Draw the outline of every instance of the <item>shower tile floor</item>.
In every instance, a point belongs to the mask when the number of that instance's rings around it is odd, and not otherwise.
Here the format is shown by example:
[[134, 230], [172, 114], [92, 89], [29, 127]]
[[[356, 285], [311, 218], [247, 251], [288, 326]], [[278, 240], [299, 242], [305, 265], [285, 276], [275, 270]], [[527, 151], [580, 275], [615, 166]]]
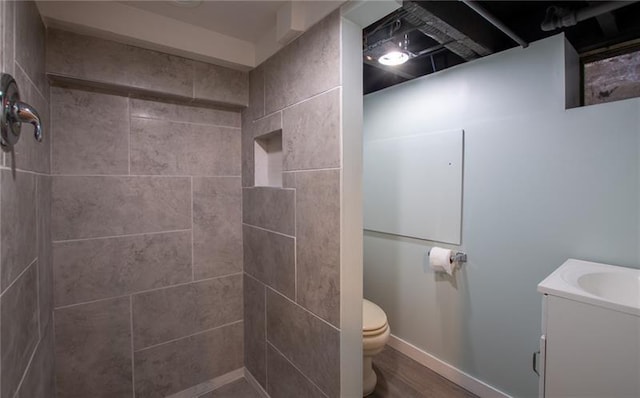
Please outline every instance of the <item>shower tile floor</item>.
[[388, 346], [373, 359], [374, 369], [378, 377], [378, 383], [373, 394], [368, 397], [373, 398], [478, 398], [477, 396], [443, 377], [394, 349]]
[[249, 384], [245, 378], [240, 379], [225, 385], [215, 390], [199, 396], [198, 398], [261, 398], [262, 396]]

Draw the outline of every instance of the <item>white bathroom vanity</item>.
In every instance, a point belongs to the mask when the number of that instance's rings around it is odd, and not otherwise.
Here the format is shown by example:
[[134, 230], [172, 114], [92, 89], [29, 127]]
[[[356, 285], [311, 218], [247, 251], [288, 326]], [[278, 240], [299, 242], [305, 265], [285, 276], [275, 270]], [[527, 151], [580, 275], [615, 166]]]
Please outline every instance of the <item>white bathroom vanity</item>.
[[607, 397], [611, 398], [640, 397], [640, 270], [570, 259], [539, 284], [538, 289], [543, 295], [542, 333], [538, 366], [540, 377], [540, 397], [552, 398], [569, 397]]

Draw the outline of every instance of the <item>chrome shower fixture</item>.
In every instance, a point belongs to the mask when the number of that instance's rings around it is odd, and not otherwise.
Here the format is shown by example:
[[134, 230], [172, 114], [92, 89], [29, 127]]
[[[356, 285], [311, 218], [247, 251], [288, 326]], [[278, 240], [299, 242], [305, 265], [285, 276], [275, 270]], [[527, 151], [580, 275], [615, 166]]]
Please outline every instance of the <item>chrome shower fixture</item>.
[[37, 111], [30, 105], [20, 101], [20, 96], [17, 84], [13, 77], [8, 74], [2, 74], [0, 81], [0, 103], [2, 107], [2, 111], [0, 119], [0, 144], [3, 150], [8, 151], [17, 143], [20, 137], [22, 123], [28, 123], [34, 126], [34, 134], [35, 138], [38, 142], [42, 141], [43, 135], [41, 119]]

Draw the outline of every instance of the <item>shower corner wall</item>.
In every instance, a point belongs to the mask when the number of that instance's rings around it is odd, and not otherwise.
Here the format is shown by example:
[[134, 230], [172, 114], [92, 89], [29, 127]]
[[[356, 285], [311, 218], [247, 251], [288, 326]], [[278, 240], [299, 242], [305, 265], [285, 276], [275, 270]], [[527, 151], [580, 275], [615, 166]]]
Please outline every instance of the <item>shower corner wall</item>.
[[[307, 396], [312, 397], [340, 397], [340, 300], [341, 296], [340, 227], [341, 126], [340, 13], [334, 12], [263, 63], [250, 73], [249, 107], [243, 111], [242, 148], [243, 174], [243, 215], [245, 300], [245, 367], [271, 397]], [[282, 133], [282, 188], [254, 185], [254, 141], [275, 132]]]
[[31, 1], [2, 1], [0, 5], [0, 25], [1, 37], [0, 52], [2, 72], [11, 74], [17, 81], [22, 100], [34, 106], [43, 120], [44, 138], [42, 143], [35, 142], [31, 125], [23, 125], [20, 140], [10, 152], [0, 152], [0, 332], [0, 398], [22, 397], [45, 398], [54, 396], [54, 362], [52, 300], [52, 282], [50, 225], [51, 221], [50, 209], [51, 187], [50, 169], [49, 87], [44, 73], [45, 53], [45, 29], [35, 4]]
[[[243, 216], [245, 291], [245, 367], [271, 397], [307, 396], [312, 397], [358, 396], [362, 390], [362, 317], [362, 239], [361, 198], [362, 92], [361, 27], [344, 17], [344, 10], [337, 10], [250, 72], [249, 107], [243, 111], [242, 152], [243, 174]], [[282, 188], [257, 186], [255, 167], [259, 167], [254, 158], [254, 142], [275, 133], [282, 134]]]

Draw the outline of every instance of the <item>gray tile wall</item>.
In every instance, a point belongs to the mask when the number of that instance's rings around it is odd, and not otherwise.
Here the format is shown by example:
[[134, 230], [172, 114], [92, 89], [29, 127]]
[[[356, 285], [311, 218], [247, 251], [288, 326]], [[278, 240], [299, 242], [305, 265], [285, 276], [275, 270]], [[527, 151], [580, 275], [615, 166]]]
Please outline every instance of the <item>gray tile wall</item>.
[[[55, 87], [50, 90], [54, 113], [52, 141], [52, 210], [53, 267], [58, 398], [79, 397], [161, 397], [175, 394], [242, 367], [244, 355], [241, 154], [240, 112], [137, 99], [93, 89]], [[55, 31], [47, 43], [71, 59], [50, 54], [48, 68], [83, 79], [104, 80], [111, 84], [180, 92], [184, 75], [192, 79], [192, 69], [182, 69], [184, 60], [101, 40], [100, 45], [80, 50], [80, 42], [96, 40]], [[237, 72], [199, 65], [196, 76], [202, 87], [198, 94], [220, 101], [241, 101], [249, 93], [234, 80]], [[114, 68], [113, 54], [131, 57], [123, 70]], [[207, 80], [207, 75], [215, 72], [230, 85]], [[28, 192], [31, 185], [17, 188]]]
[[43, 120], [44, 140], [40, 144], [34, 140], [32, 127], [24, 124], [20, 140], [11, 152], [0, 152], [0, 398], [49, 398], [55, 396], [52, 310], [53, 306], [50, 202], [51, 202], [49, 99], [49, 87], [45, 75], [45, 28], [33, 1], [1, 1], [0, 6], [0, 63], [2, 72], [12, 74], [18, 83], [22, 100], [31, 104], [38, 110]]
[[[340, 393], [340, 205], [341, 139], [340, 20], [338, 13], [333, 13], [250, 73], [249, 107], [243, 111], [242, 147], [243, 220], [245, 275], [245, 367], [273, 398], [298, 396], [313, 397], [338, 397]], [[254, 187], [254, 138], [281, 130], [283, 141], [283, 188]]]
[[[223, 104], [227, 106], [244, 107], [248, 104], [248, 87], [249, 83], [247, 73], [159, 52], [101, 39], [49, 28], [46, 50], [47, 62], [47, 73], [53, 80], [67, 80], [71, 79], [94, 85], [106, 85], [133, 93], [178, 98], [182, 101], [189, 101]], [[122, 60], [128, 60], [124, 68]]]

